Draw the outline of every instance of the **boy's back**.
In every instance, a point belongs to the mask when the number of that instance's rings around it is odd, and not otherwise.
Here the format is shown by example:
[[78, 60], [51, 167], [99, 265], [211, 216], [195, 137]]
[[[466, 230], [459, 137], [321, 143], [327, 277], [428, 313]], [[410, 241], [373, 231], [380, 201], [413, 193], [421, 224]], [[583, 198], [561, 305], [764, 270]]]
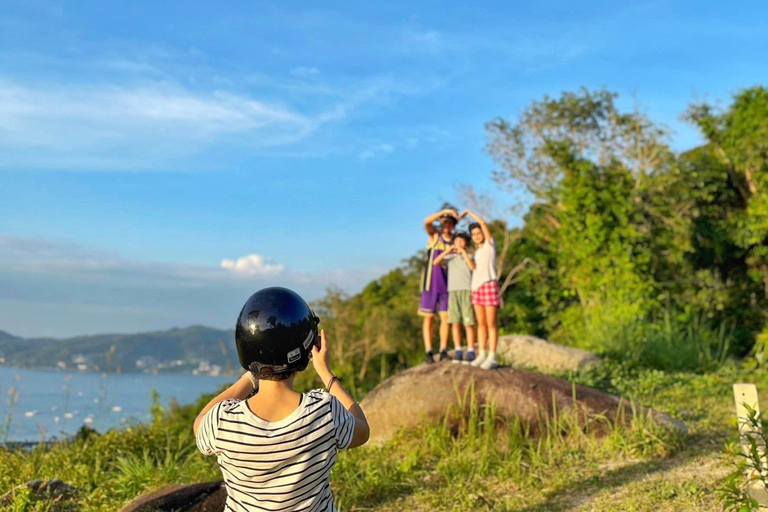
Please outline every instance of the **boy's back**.
[[301, 403], [294, 412], [280, 421], [270, 422], [255, 415], [244, 400], [226, 400], [217, 404], [203, 418], [196, 435], [198, 448], [205, 454], [216, 454], [227, 488], [227, 510], [242, 512], [258, 510], [269, 511], [293, 511], [322, 512], [335, 510], [329, 483], [329, 475], [335, 461], [337, 450], [345, 450], [351, 444], [355, 422], [354, 418], [334, 396], [322, 390], [314, 390], [302, 395]]

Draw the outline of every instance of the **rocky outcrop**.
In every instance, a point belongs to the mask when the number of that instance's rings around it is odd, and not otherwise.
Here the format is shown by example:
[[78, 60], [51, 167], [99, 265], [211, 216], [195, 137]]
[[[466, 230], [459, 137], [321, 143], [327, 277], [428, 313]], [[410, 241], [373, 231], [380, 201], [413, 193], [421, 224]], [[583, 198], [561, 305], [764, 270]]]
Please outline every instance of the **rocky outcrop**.
[[600, 358], [590, 352], [560, 345], [529, 335], [508, 335], [499, 337], [497, 351], [504, 361], [514, 366], [533, 367], [548, 372], [560, 372], [575, 371], [597, 365], [601, 362]]
[[226, 489], [222, 480], [218, 481], [196, 484], [170, 486], [134, 499], [121, 509], [119, 512], [224, 512], [226, 497]]
[[[399, 429], [416, 426], [442, 418], [451, 407], [458, 407], [470, 391], [474, 391], [475, 399], [481, 404], [493, 402], [501, 416], [516, 416], [531, 425], [534, 431], [541, 419], [551, 415], [555, 409], [560, 413], [577, 408], [588, 416], [605, 415], [609, 420], [630, 419], [633, 413], [631, 405], [627, 400], [586, 386], [574, 385], [569, 381], [527, 370], [505, 367], [488, 371], [469, 366], [446, 363], [424, 364], [409, 369], [391, 377], [372, 390], [360, 403], [371, 427], [371, 441], [380, 443], [388, 439]], [[687, 433], [685, 425], [679, 421], [654, 410], [638, 406], [634, 412], [645, 415], [650, 414], [657, 423]]]

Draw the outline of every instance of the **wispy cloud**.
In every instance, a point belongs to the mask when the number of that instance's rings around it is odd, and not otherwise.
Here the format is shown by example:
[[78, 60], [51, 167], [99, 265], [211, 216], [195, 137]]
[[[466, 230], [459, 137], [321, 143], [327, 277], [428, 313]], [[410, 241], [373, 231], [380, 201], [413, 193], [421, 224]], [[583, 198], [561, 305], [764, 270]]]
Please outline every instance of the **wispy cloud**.
[[[325, 113], [309, 116], [282, 105], [220, 91], [200, 93], [167, 83], [155, 83], [138, 87], [93, 86], [73, 87], [30, 85], [0, 81], [0, 148], [5, 148], [4, 163], [31, 164], [42, 157], [61, 157], [61, 167], [70, 166], [70, 157], [81, 166], [83, 155], [96, 161], [119, 164], [119, 157], [110, 162], [110, 155], [153, 148], [153, 155], [147, 155], [147, 165], [159, 157], [196, 151], [202, 145], [215, 143], [223, 137], [237, 135], [251, 147], [268, 147], [289, 144], [307, 136], [325, 122], [339, 118]], [[131, 165], [136, 165], [137, 158], [129, 158]]]
[[297, 67], [292, 69], [291, 69], [290, 73], [295, 76], [304, 77], [316, 75], [320, 75], [320, 70], [315, 67]]
[[[430, 28], [422, 28], [404, 27], [392, 48], [393, 51], [412, 56], [424, 55], [453, 62], [458, 58], [466, 65], [480, 57], [493, 58], [505, 58], [504, 65], [538, 62], [542, 59], [553, 59], [560, 62], [574, 59], [582, 55], [588, 48], [583, 44], [578, 44], [579, 40], [584, 40], [574, 28], [566, 25], [550, 27], [540, 36], [516, 36], [508, 32], [500, 33], [491, 29], [487, 33], [469, 32], [452, 32], [440, 31]], [[554, 35], [548, 32], [556, 32]]]
[[365, 160], [393, 152], [395, 148], [391, 144], [383, 143], [365, 149], [359, 153], [359, 159]]
[[[326, 129], [329, 125], [346, 123], [360, 109], [381, 107], [404, 95], [422, 94], [430, 89], [429, 81], [419, 84], [408, 79], [385, 74], [361, 79], [334, 87], [324, 84], [302, 84], [300, 80], [269, 82], [269, 88], [286, 92], [284, 100], [274, 100], [275, 94], [265, 94], [260, 98], [250, 94], [228, 92], [225, 88], [193, 88], [168, 80], [142, 80], [133, 85], [71, 85], [0, 79], [0, 170], [22, 168], [124, 170], [183, 168], [178, 162], [207, 148], [221, 146], [245, 148], [267, 154], [276, 150], [295, 151], [298, 155], [319, 153], [306, 146], [321, 131], [326, 140], [332, 132]], [[156, 72], [153, 65], [128, 61], [113, 61], [114, 66], [151, 75]], [[385, 146], [373, 150], [376, 155], [387, 151]], [[268, 82], [267, 77], [258, 77], [262, 83]]]
[[456, 136], [444, 128], [433, 125], [423, 125], [419, 126], [413, 126], [402, 130], [402, 135], [405, 137], [404, 142], [405, 147], [412, 149], [420, 146], [427, 145], [439, 148], [443, 148], [456, 139]]

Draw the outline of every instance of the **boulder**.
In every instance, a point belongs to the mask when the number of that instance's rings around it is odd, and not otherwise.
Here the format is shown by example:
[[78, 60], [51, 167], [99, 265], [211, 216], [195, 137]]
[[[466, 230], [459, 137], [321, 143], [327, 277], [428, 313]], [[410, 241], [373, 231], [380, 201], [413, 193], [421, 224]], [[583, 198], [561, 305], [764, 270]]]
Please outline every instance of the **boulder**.
[[8, 505], [13, 502], [14, 496], [23, 488], [29, 488], [31, 492], [31, 496], [37, 500], [54, 500], [58, 501], [64, 499], [69, 498], [75, 495], [77, 491], [75, 488], [59, 479], [53, 479], [49, 480], [33, 480], [15, 487], [11, 490], [0, 496], [0, 505]]
[[563, 372], [580, 370], [599, 364], [602, 360], [592, 353], [575, 348], [558, 345], [530, 335], [508, 335], [499, 337], [497, 351], [504, 361], [515, 366], [532, 367], [549, 372]]
[[[630, 419], [634, 411], [628, 400], [585, 386], [573, 385], [570, 381], [522, 369], [503, 367], [488, 371], [466, 365], [460, 365], [445, 362], [415, 366], [391, 377], [372, 390], [360, 403], [371, 427], [371, 442], [383, 443], [400, 429], [413, 427], [442, 418], [450, 408], [459, 406], [473, 386], [475, 398], [480, 404], [494, 403], [500, 416], [517, 416], [536, 430], [539, 421], [557, 409], [559, 414], [577, 407], [588, 415], [604, 414], [607, 418], [615, 421], [619, 418]], [[649, 414], [661, 425], [687, 433], [687, 427], [680, 421], [648, 408], [636, 406], [635, 412], [644, 415]]]
[[225, 508], [226, 490], [222, 480], [204, 483], [170, 486], [148, 494], [143, 495], [133, 500], [123, 507], [119, 512], [223, 512]]

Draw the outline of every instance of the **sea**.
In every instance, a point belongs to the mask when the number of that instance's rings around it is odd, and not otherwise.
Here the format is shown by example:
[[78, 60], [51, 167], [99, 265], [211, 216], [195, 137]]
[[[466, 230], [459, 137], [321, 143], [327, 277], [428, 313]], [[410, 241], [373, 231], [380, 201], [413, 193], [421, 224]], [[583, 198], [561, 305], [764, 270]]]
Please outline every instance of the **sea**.
[[77, 432], [84, 424], [100, 432], [115, 428], [124, 428], [131, 424], [150, 420], [153, 391], [157, 393], [160, 404], [167, 408], [172, 399], [181, 405], [195, 402], [202, 394], [216, 392], [224, 385], [234, 382], [236, 377], [164, 373], [96, 373], [19, 369], [0, 366], [0, 443], [11, 442], [38, 442], [64, 438]]

